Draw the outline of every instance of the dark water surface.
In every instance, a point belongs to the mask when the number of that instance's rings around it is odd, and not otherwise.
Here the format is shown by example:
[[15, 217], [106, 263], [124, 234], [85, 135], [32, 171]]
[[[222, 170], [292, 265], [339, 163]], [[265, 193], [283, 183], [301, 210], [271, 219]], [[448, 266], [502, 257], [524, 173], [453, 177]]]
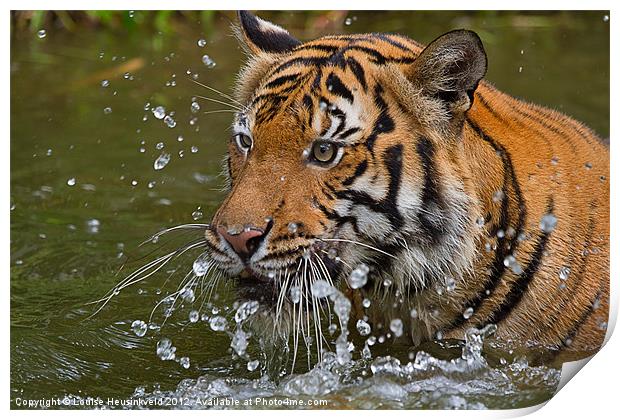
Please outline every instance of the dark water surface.
[[[201, 110], [194, 114], [190, 108], [192, 96], [219, 97], [191, 81], [196, 73], [198, 81], [229, 93], [243, 57], [225, 19], [218, 19], [213, 30], [206, 34], [198, 25], [180, 24], [169, 35], [142, 30], [129, 33], [89, 30], [68, 33], [49, 30], [42, 40], [35, 34], [13, 34], [11, 52], [11, 400], [15, 408], [15, 398], [81, 397], [182, 396], [245, 396], [327, 395], [331, 406], [368, 408], [379, 407], [473, 408], [526, 406], [548, 400], [557, 385], [559, 370], [549, 367], [532, 367], [510, 350], [487, 348], [488, 365], [474, 372], [453, 374], [441, 368], [425, 370], [425, 375], [373, 375], [369, 365], [362, 362], [345, 372], [316, 368], [310, 376], [288, 376], [277, 382], [261, 376], [262, 367], [250, 372], [246, 360], [232, 358], [228, 334], [212, 331], [204, 321], [188, 322], [191, 305], [185, 303], [164, 325], [161, 307], [154, 313], [155, 328], [140, 338], [130, 328], [134, 320], [147, 320], [155, 304], [178, 285], [199, 252], [175, 262], [144, 282], [121, 291], [96, 317], [87, 318], [98, 306], [85, 304], [103, 296], [131, 271], [189, 239], [179, 234], [138, 248], [139, 244], [160, 229], [184, 223], [207, 222], [223, 196], [219, 174], [231, 119], [228, 112], [203, 114], [228, 107], [197, 98]], [[416, 12], [348, 13], [352, 24], [325, 29], [330, 32], [397, 31], [425, 43], [453, 28], [466, 27], [479, 32], [489, 56], [488, 80], [509, 93], [566, 112], [594, 128], [603, 137], [609, 137], [609, 26], [603, 12], [520, 15], [489, 13]], [[303, 39], [316, 35], [298, 14], [264, 14]], [[162, 361], [156, 354], [156, 344], [163, 336], [171, 339], [178, 355], [191, 360], [188, 369], [173, 361]], [[233, 314], [234, 291], [220, 286], [216, 307], [225, 314]], [[407, 364], [409, 349], [376, 345], [372, 355], [390, 354]], [[175, 128], [154, 117], [152, 110], [159, 105], [174, 113]], [[170, 162], [161, 170], [154, 170], [154, 162], [162, 152], [171, 154]], [[263, 361], [259, 347], [251, 343], [249, 359]], [[213, 315], [199, 299], [192, 306], [202, 314]], [[205, 53], [217, 63], [212, 69], [201, 62]], [[196, 45], [201, 37], [208, 41], [205, 47]], [[436, 345], [439, 354], [447, 347]]]

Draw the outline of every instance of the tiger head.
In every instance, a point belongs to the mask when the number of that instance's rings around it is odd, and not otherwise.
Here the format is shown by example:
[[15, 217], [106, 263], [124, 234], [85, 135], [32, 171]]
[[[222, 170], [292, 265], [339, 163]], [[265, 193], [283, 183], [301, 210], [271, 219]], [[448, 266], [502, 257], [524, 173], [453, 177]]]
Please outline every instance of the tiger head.
[[206, 233], [210, 255], [219, 269], [238, 279], [241, 290], [267, 301], [289, 300], [287, 291], [295, 284], [307, 291], [311, 282], [322, 279], [346, 289], [349, 272], [362, 263], [370, 269], [366, 289], [389, 278], [400, 291], [417, 290], [446, 275], [458, 276], [469, 268], [475, 248], [476, 204], [468, 193], [471, 181], [464, 166], [461, 133], [465, 114], [471, 106], [475, 90], [486, 71], [486, 55], [477, 34], [462, 29], [444, 34], [425, 48], [405, 37], [391, 34], [330, 35], [303, 44], [281, 27], [241, 11], [238, 36], [250, 58], [238, 76], [235, 99], [243, 110], [235, 115], [225, 166], [230, 192], [216, 212]]

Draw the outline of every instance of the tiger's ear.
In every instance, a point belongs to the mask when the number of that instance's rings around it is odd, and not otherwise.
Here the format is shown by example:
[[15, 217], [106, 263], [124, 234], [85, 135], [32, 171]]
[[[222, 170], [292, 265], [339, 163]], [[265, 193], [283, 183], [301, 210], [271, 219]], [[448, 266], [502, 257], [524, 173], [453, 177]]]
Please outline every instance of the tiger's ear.
[[465, 112], [472, 106], [474, 92], [487, 70], [487, 59], [482, 42], [476, 33], [468, 30], [456, 30], [447, 33], [434, 40], [424, 49], [406, 72], [406, 76], [424, 95], [433, 97], [443, 101], [452, 112], [459, 111]]
[[301, 44], [301, 42], [289, 34], [289, 32], [277, 25], [259, 18], [246, 11], [239, 11], [238, 16], [241, 26], [239, 32], [240, 37], [251, 53], [257, 55], [261, 53], [285, 53], [290, 51], [295, 47]]

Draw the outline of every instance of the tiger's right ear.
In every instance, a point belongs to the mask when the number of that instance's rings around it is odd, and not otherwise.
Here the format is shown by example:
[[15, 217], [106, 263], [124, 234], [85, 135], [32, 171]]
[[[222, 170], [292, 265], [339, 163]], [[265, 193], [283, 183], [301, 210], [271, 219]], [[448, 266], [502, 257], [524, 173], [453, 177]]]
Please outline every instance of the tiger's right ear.
[[407, 71], [406, 77], [426, 95], [440, 100], [453, 112], [457, 111], [464, 112], [470, 108], [473, 102], [473, 94], [487, 70], [487, 59], [482, 42], [476, 33], [468, 30], [454, 30], [443, 35], [430, 43], [419, 55]]
[[238, 16], [241, 26], [238, 34], [240, 38], [248, 48], [250, 53], [257, 55], [263, 53], [285, 53], [290, 51], [297, 46], [301, 44], [301, 42], [289, 34], [289, 32], [277, 25], [259, 18], [246, 11], [239, 11]]

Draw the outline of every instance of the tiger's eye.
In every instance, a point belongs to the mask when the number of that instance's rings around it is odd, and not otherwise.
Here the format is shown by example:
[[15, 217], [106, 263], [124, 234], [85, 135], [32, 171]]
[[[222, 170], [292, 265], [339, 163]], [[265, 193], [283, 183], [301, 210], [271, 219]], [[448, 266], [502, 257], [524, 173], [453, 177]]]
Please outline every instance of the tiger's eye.
[[240, 133], [235, 135], [235, 139], [239, 148], [243, 150], [248, 150], [251, 148], [252, 144], [252, 139], [248, 136], [244, 134]]
[[337, 154], [337, 149], [335, 145], [331, 143], [327, 142], [316, 142], [313, 146], [312, 150], [313, 158], [317, 161], [323, 163], [328, 163], [334, 160]]

